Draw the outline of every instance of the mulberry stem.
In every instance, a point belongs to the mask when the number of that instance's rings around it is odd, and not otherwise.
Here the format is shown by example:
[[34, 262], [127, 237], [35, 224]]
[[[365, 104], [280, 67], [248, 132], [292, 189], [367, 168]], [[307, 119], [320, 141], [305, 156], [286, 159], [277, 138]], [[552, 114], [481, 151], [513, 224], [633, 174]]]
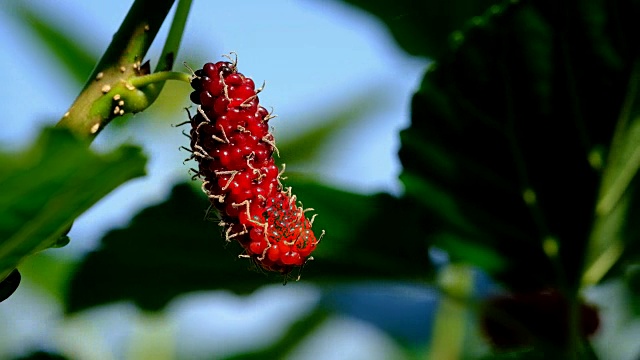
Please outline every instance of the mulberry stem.
[[[133, 103], [144, 107], [134, 106], [131, 112], [142, 111], [157, 98], [163, 83], [151, 85], [140, 91], [128, 83], [140, 74], [141, 69], [140, 65], [175, 0], [136, 0], [83, 89], [69, 109], [56, 126], [69, 128], [81, 137], [91, 140], [114, 118], [128, 112]], [[167, 40], [162, 58], [159, 63], [164, 71], [170, 69], [177, 49], [184, 25], [191, 0], [181, 0], [171, 32], [172, 38]], [[127, 97], [131, 104], [120, 105], [119, 97]], [[122, 90], [122, 92], [115, 93], [111, 90]], [[131, 91], [126, 95], [126, 90]]]
[[135, 87], [141, 89], [148, 85], [158, 83], [162, 83], [168, 80], [176, 80], [183, 81], [189, 83], [191, 79], [191, 75], [186, 73], [169, 71], [162, 71], [151, 74], [132, 78], [128, 82]]

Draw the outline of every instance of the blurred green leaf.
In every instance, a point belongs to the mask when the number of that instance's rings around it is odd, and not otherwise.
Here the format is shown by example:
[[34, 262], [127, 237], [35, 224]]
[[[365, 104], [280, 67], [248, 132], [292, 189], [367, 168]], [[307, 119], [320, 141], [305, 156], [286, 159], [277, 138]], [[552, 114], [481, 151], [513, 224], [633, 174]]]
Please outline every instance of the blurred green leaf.
[[448, 249], [450, 256], [450, 260], [455, 261], [466, 261], [479, 267], [490, 273], [498, 273], [505, 270], [508, 265], [508, 261], [501, 256], [495, 249], [488, 246], [489, 241], [481, 242], [477, 241], [473, 241], [467, 238], [461, 238], [458, 234], [443, 232], [434, 235], [432, 239], [434, 245], [439, 248]]
[[437, 224], [427, 232], [434, 234], [434, 241], [455, 259], [467, 261], [483, 268], [515, 290], [551, 286], [573, 289], [579, 284], [587, 244], [591, 235], [603, 161], [598, 161], [611, 144], [615, 122], [621, 112], [639, 38], [633, 27], [640, 10], [630, 1], [588, 3], [521, 2], [492, 8], [458, 34], [450, 49], [430, 68], [412, 102], [412, 126], [402, 133], [401, 159], [404, 166], [402, 177], [408, 197], [419, 201], [423, 217]]
[[550, 358], [548, 353], [543, 350], [539, 349], [525, 349], [527, 350], [512, 351], [508, 351], [497, 353], [487, 355], [482, 357], [481, 360], [545, 360]]
[[[565, 359], [570, 358], [565, 354], [558, 354], [557, 349], [545, 348], [537, 348], [529, 348], [522, 350], [497, 352], [489, 354], [480, 358], [480, 360], [536, 360], [559, 359]], [[581, 351], [572, 355], [578, 356], [574, 358], [582, 360], [597, 360], [599, 359], [587, 342], [581, 345]]]
[[64, 360], [69, 359], [65, 356], [54, 352], [41, 350], [36, 350], [22, 356], [11, 359], [14, 360]]
[[[227, 244], [217, 224], [203, 219], [208, 202], [204, 196], [185, 183], [176, 186], [167, 202], [147, 208], [135, 216], [128, 228], [111, 231], [103, 238], [101, 247], [87, 256], [76, 270], [68, 289], [68, 311], [73, 312], [104, 303], [127, 299], [148, 310], [160, 310], [174, 297], [182, 293], [205, 289], [226, 289], [241, 293], [248, 293], [265, 284], [284, 281], [279, 275], [267, 276], [256, 271], [249, 260], [237, 258], [242, 248], [235, 242]], [[427, 255], [426, 243], [419, 241], [421, 223], [410, 226], [397, 226], [399, 219], [411, 221], [413, 215], [410, 208], [389, 195], [365, 196], [341, 191], [313, 183], [289, 181], [298, 197], [319, 214], [314, 225], [314, 231], [319, 234], [321, 228], [328, 231], [314, 255], [316, 260], [309, 263], [302, 272], [303, 281], [333, 283], [341, 281], [383, 278], [388, 279], [426, 279], [430, 274], [430, 266]], [[289, 286], [295, 286], [295, 282], [289, 282]]]
[[394, 1], [392, 5], [387, 1], [381, 0], [342, 0], [345, 2], [361, 8], [369, 12], [384, 22], [400, 46], [410, 54], [429, 57], [437, 57], [446, 51], [451, 40], [450, 35], [457, 30], [462, 30], [469, 21], [481, 21], [480, 16], [494, 4], [506, 3], [505, 1], [495, 0], [416, 1], [408, 0]]
[[314, 253], [315, 260], [304, 268], [303, 279], [321, 283], [333, 283], [337, 281], [380, 280], [417, 280], [424, 281], [431, 278], [433, 270], [428, 255], [428, 243], [424, 233], [431, 223], [417, 221], [420, 217], [415, 204], [387, 194], [361, 195], [335, 189], [293, 177], [286, 182], [293, 186], [293, 190], [306, 206], [313, 207], [318, 215], [314, 223], [314, 230], [317, 234], [322, 229], [326, 230], [326, 235]]
[[[65, 30], [63, 26], [44, 16], [39, 12], [33, 9], [35, 7], [20, 4], [16, 6], [18, 17], [24, 27], [32, 31], [34, 35], [47, 51], [52, 55], [51, 58], [57, 60], [62, 67], [66, 72], [69, 78], [74, 80], [79, 84], [84, 84], [97, 62], [98, 58], [94, 55], [94, 51], [83, 46], [79, 40]], [[82, 33], [77, 26], [77, 33]]]
[[[367, 115], [374, 114], [387, 106], [388, 99], [385, 83], [375, 83], [366, 87], [366, 91], [358, 93], [351, 98], [344, 101], [338, 106], [333, 106], [315, 117], [305, 114], [304, 123], [318, 124], [302, 131], [289, 140], [278, 141], [277, 145], [281, 155], [280, 162], [286, 163], [288, 169], [294, 168], [300, 164], [309, 163], [320, 156], [325, 146], [334, 136], [348, 127], [369, 119]], [[273, 120], [277, 122], [277, 118]]]
[[604, 170], [596, 210], [596, 217], [594, 227], [586, 256], [586, 271], [583, 278], [584, 285], [592, 285], [599, 282], [616, 263], [619, 259], [624, 258], [623, 253], [628, 246], [627, 257], [637, 257], [640, 253], [640, 246], [637, 245], [640, 235], [637, 224], [633, 219], [640, 214], [640, 197], [637, 192], [640, 179], [637, 175], [640, 168], [640, 94], [637, 89], [640, 84], [640, 62], [636, 62], [630, 78], [624, 106], [620, 114]]
[[76, 139], [67, 129], [49, 128], [43, 131], [32, 147], [18, 154], [0, 154], [0, 188], [5, 189], [0, 197], [0, 275], [8, 273], [26, 256], [56, 244], [61, 235], [65, 234], [73, 220], [111, 191], [126, 181], [144, 174], [145, 159], [137, 147], [123, 146], [108, 154], [98, 155], [88, 149], [86, 142]]
[[17, 269], [13, 269], [4, 279], [0, 281], [0, 302], [2, 302], [11, 296], [15, 292], [19, 285], [21, 281], [21, 274]]
[[77, 260], [62, 256], [58, 253], [42, 252], [29, 257], [25, 261], [20, 264], [20, 271], [29, 282], [34, 285], [45, 291], [61, 303], [63, 303], [65, 294], [65, 287], [72, 271], [77, 264]]
[[181, 184], [174, 188], [170, 197], [163, 203], [146, 208], [135, 216], [127, 228], [110, 231], [104, 236], [98, 249], [88, 254], [79, 265], [71, 279], [68, 290], [67, 311], [74, 312], [92, 306], [125, 299], [132, 300], [140, 307], [147, 310], [160, 310], [174, 297], [182, 293], [203, 289], [229, 288], [240, 293], [249, 292], [270, 281], [260, 274], [248, 270], [251, 266], [249, 261], [237, 257], [241, 248], [235, 243], [226, 244], [220, 228], [212, 221], [204, 219], [208, 203], [205, 197], [199, 194], [188, 184]]

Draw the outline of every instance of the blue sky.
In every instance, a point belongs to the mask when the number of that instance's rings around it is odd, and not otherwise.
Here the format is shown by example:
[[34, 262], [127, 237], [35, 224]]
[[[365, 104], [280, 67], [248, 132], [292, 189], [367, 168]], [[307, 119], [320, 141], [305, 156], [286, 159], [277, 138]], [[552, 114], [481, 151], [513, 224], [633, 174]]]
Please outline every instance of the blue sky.
[[[396, 177], [400, 168], [396, 156], [399, 144], [398, 131], [409, 124], [409, 100], [427, 64], [425, 60], [408, 57], [395, 44], [380, 22], [359, 11], [336, 1], [267, 1], [253, 0], [230, 2], [194, 0], [183, 42], [186, 49], [196, 49], [214, 62], [224, 53], [238, 52], [240, 70], [260, 83], [265, 80], [267, 85], [260, 102], [268, 107], [273, 106], [278, 117], [273, 123], [277, 138], [291, 137], [309, 125], [299, 119], [322, 117], [330, 105], [343, 103], [371, 89], [383, 94], [384, 101], [369, 104], [371, 111], [364, 120], [350, 125], [327, 146], [324, 159], [297, 170], [316, 175], [324, 182], [353, 191], [368, 193], [379, 191], [400, 192]], [[26, 145], [43, 124], [52, 124], [64, 113], [79, 91], [79, 85], [70, 83], [28, 32], [23, 32], [6, 6], [0, 6], [0, 76], [1, 120], [0, 149]], [[94, 145], [98, 149], [109, 149], [123, 142], [141, 143], [150, 158], [147, 177], [124, 185], [80, 218], [74, 225], [71, 244], [58, 252], [74, 255], [92, 249], [103, 232], [115, 226], [123, 225], [142, 207], [162, 200], [174, 182], [187, 180], [188, 165], [181, 165], [185, 155], [176, 149], [186, 141], [179, 131], [168, 125], [186, 119], [182, 107], [189, 105], [186, 96], [184, 102], [167, 113], [176, 120], [164, 120], [164, 126], [151, 126], [142, 122], [165, 110], [150, 110], [151, 116], [131, 119], [131, 126], [122, 131], [102, 133]], [[275, 290], [268, 288], [247, 300], [220, 293], [192, 295], [176, 300], [163, 323], [179, 335], [177, 346], [205, 354], [221, 340], [227, 348], [249, 334], [258, 339], [268, 339], [263, 319], [279, 314], [286, 308], [290, 319], [282, 319], [281, 328], [314, 303], [317, 293], [309, 287], [280, 287]], [[115, 309], [98, 310], [82, 318], [60, 324], [58, 306], [32, 302], [27, 312], [47, 321], [16, 317], [16, 307], [40, 293], [27, 282], [0, 312], [0, 318], [16, 329], [7, 352], [20, 341], [51, 342], [76, 351], [79, 345], [44, 338], [52, 333], [62, 337], [83, 334], [91, 344], [113, 350], [117, 354], [130, 354], [126, 340], [112, 334], [121, 333], [135, 336], [137, 330], [153, 328], [153, 322], [126, 305], [116, 305]], [[64, 26], [99, 56], [106, 47], [132, 2], [119, 0], [92, 2], [78, 0], [61, 2], [38, 0], [22, 2]], [[329, 348], [320, 343], [307, 346], [342, 351], [343, 357], [363, 347], [358, 344], [366, 343], [373, 359], [386, 354], [380, 347], [387, 349], [384, 336], [364, 324], [347, 321], [332, 330], [337, 347]], [[186, 326], [194, 316], [203, 319], [227, 315], [224, 329], [217, 323], [204, 321], [200, 327]], [[151, 49], [148, 57], [154, 65], [166, 33], [165, 26]], [[240, 318], [232, 316], [242, 300], [246, 315]], [[349, 334], [350, 342], [337, 338], [341, 334]], [[185, 60], [182, 52], [176, 60], [179, 65]], [[314, 358], [303, 352], [297, 358]], [[102, 329], [98, 335], [85, 331]], [[293, 300], [281, 301], [288, 293]]]

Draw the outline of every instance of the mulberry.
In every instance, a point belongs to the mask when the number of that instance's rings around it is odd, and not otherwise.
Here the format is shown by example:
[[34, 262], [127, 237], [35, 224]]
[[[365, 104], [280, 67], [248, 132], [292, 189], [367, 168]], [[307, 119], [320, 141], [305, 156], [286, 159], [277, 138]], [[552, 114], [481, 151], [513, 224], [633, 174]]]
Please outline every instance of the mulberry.
[[285, 188], [281, 181], [282, 172], [276, 166], [273, 155], [277, 150], [274, 137], [269, 131], [269, 120], [274, 117], [259, 102], [258, 95], [262, 88], [255, 89], [255, 82], [237, 71], [237, 60], [205, 64], [203, 68], [195, 71], [191, 81], [193, 91], [190, 96], [191, 101], [198, 105], [196, 114], [190, 117], [191, 157], [199, 164], [195, 177], [203, 179], [202, 188], [219, 214], [227, 241], [236, 240], [246, 251], [242, 256], [251, 258], [263, 269], [288, 274], [293, 268], [304, 265], [319, 242], [311, 229], [315, 215], [310, 219], [306, 217], [306, 212], [314, 209], [305, 209], [298, 203], [290, 188]]

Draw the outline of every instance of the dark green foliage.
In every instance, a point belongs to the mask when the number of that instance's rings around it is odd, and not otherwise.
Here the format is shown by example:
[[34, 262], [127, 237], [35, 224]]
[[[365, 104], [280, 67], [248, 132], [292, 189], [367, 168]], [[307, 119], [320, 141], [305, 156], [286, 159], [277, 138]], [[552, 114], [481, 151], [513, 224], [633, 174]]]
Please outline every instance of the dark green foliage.
[[[592, 2], [588, 5], [541, 1], [520, 3], [494, 8], [457, 35], [457, 44], [429, 70], [412, 102], [412, 127], [402, 133], [403, 147], [400, 154], [404, 167], [403, 179], [409, 196], [424, 200], [425, 216], [442, 218], [442, 226], [438, 229], [448, 240], [437, 242], [454, 258], [471, 261], [491, 272], [513, 289], [532, 289], [548, 286], [577, 288], [580, 280], [585, 252], [592, 228], [603, 165], [596, 160], [605, 157], [626, 96], [634, 59], [629, 50], [638, 39], [637, 32], [616, 30], [630, 29], [639, 10], [622, 2]], [[459, 247], [460, 243], [482, 248], [508, 262], [504, 269], [486, 267], [472, 252]], [[552, 248], [547, 255], [543, 250], [545, 240], [550, 248], [556, 240], [560, 248], [556, 263]]]
[[210, 288], [224, 288], [228, 286], [237, 291], [246, 292], [256, 288], [267, 279], [247, 270], [250, 264], [237, 258], [238, 249], [232, 244], [226, 246], [215, 221], [205, 221], [206, 198], [195, 195], [195, 191], [187, 185], [180, 185], [174, 189], [171, 196], [165, 203], [147, 208], [133, 218], [128, 228], [112, 231], [105, 235], [100, 248], [86, 256], [77, 269], [71, 280], [66, 310], [73, 312], [95, 305], [113, 301], [132, 300], [144, 310], [159, 310], [172, 298], [180, 293]]
[[23, 257], [53, 246], [58, 247], [65, 243], [65, 238], [60, 239], [68, 230], [73, 220], [118, 186], [130, 179], [143, 175], [146, 161], [139, 148], [128, 146], [123, 146], [109, 154], [99, 155], [88, 149], [87, 143], [76, 138], [66, 129], [53, 128], [44, 130], [31, 148], [17, 154], [0, 153], [0, 188], [5, 189], [0, 198], [0, 277], [15, 268]]
[[401, 0], [392, 2], [381, 0], [345, 0], [345, 2], [359, 7], [373, 14], [385, 23], [400, 46], [410, 54], [436, 58], [448, 50], [450, 42], [449, 36], [453, 32], [462, 28], [472, 17], [481, 15], [492, 5], [502, 3], [497, 0], [466, 0], [444, 1], [423, 1]]
[[[164, 203], [147, 208], [137, 215], [126, 229], [113, 230], [104, 237], [101, 247], [87, 256], [81, 263], [71, 281], [68, 300], [68, 312], [74, 312], [92, 306], [120, 300], [132, 300], [142, 308], [148, 310], [160, 310], [174, 297], [185, 292], [208, 289], [225, 289], [246, 294], [265, 284], [281, 282], [286, 280], [278, 276], [263, 274], [248, 260], [236, 257], [242, 250], [235, 242], [227, 243], [215, 221], [203, 219], [208, 202], [204, 196], [186, 184], [175, 186], [169, 199]], [[302, 278], [324, 283], [371, 279], [406, 279], [425, 278], [430, 270], [425, 242], [405, 240], [415, 233], [414, 228], [394, 228], [383, 225], [410, 210], [396, 199], [388, 196], [366, 196], [353, 194], [310, 183], [292, 183], [296, 192], [320, 213], [313, 229], [326, 229], [332, 240], [322, 244], [314, 255], [318, 259], [309, 263], [302, 271]], [[296, 286], [294, 281], [286, 286]], [[391, 245], [395, 238], [399, 243]]]
[[4, 301], [14, 293], [18, 287], [20, 283], [21, 279], [21, 275], [17, 269], [13, 269], [13, 270], [4, 280], [0, 281], [0, 302]]
[[64, 360], [68, 359], [68, 358], [62, 355], [51, 352], [38, 350], [30, 353], [24, 356], [18, 357], [20, 358], [16, 358], [13, 360]]

